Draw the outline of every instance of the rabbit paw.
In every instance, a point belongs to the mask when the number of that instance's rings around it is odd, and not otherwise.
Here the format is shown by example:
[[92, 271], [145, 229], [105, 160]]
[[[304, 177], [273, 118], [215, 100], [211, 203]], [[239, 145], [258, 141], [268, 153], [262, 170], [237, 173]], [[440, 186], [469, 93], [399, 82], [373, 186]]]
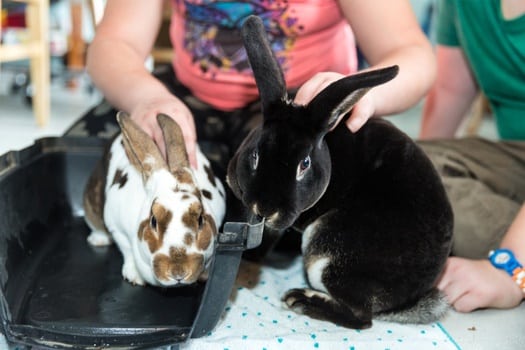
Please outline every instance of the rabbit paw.
[[122, 274], [124, 278], [132, 284], [137, 285], [143, 286], [145, 283], [144, 279], [139, 275], [139, 273], [136, 268], [134, 263], [126, 262], [123, 265], [122, 270]]
[[111, 245], [112, 241], [111, 237], [106, 233], [102, 231], [92, 231], [90, 235], [88, 236], [87, 240], [90, 245], [93, 246], [97, 247]]
[[325, 301], [329, 301], [329, 297], [326, 294], [312, 290], [308, 289], [292, 289], [287, 291], [283, 297], [282, 300], [287, 307], [297, 313], [302, 314], [306, 314], [305, 309], [318, 299]]
[[285, 293], [282, 299], [286, 306], [298, 314], [302, 314], [316, 319], [328, 321], [335, 323], [344, 327], [355, 329], [365, 329], [372, 326], [371, 311], [369, 316], [359, 318], [355, 316], [354, 312], [343, 304], [337, 302], [328, 294], [318, 291], [310, 289], [291, 289]]

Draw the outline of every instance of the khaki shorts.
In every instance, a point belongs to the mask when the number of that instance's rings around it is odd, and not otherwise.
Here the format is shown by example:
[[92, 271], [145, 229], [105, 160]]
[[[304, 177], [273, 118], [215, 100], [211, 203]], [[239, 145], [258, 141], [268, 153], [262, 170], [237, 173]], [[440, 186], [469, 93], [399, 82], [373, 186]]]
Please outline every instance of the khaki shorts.
[[441, 176], [452, 206], [454, 214], [454, 236], [452, 254], [458, 256], [470, 258], [486, 258], [489, 251], [498, 247], [509, 226], [512, 222], [525, 199], [525, 142], [495, 142], [477, 138], [466, 138], [450, 140], [424, 141], [418, 142], [434, 164]]

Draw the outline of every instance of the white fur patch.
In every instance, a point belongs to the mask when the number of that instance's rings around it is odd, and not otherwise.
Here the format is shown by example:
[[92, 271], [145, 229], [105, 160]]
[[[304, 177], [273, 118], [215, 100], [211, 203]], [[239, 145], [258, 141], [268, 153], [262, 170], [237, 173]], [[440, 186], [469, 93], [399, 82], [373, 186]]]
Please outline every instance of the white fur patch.
[[308, 277], [309, 282], [313, 289], [326, 293], [328, 292], [322, 281], [322, 276], [326, 267], [330, 263], [330, 259], [327, 257], [321, 257], [316, 260], [310, 263], [308, 267], [306, 272]]
[[126, 256], [124, 256], [124, 263], [122, 267], [122, 273], [123, 277], [131, 283], [137, 285], [144, 285], [145, 283], [144, 279], [141, 276], [137, 270], [136, 266], [135, 266], [133, 257], [126, 258]]
[[152, 166], [154, 166], [156, 163], [156, 161], [154, 157], [150, 155], [147, 155], [144, 160], [144, 164], [148, 164]]
[[311, 298], [315, 296], [326, 301], [330, 301], [333, 299], [329, 296], [331, 295], [326, 294], [326, 292], [322, 292], [314, 290], [308, 289], [306, 289], [304, 293], [305, 296], [309, 298]]
[[[303, 302], [297, 302], [306, 299], [310, 299], [313, 297], [317, 297], [327, 302], [329, 302], [333, 300], [331, 296], [323, 292], [317, 291], [310, 289], [303, 289], [299, 291], [294, 290], [288, 291], [283, 299], [283, 306], [291, 309], [295, 312], [300, 314], [304, 314]], [[298, 292], [303, 296], [297, 296]]]
[[111, 237], [105, 232], [101, 231], [92, 231], [90, 235], [89, 235], [87, 239], [88, 243], [92, 246], [99, 246], [97, 247], [111, 245], [112, 241]]
[[302, 237], [302, 242], [301, 249], [303, 254], [305, 254], [307, 248], [314, 234], [316, 233], [317, 227], [319, 224], [319, 220], [317, 220], [305, 228]]

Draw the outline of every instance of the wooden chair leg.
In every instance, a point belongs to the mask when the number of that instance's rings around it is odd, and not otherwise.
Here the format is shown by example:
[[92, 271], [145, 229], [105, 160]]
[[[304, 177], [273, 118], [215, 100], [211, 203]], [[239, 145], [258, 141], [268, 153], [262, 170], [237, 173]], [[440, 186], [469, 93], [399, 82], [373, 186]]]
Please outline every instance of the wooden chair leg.
[[33, 55], [30, 59], [30, 71], [32, 83], [34, 88], [32, 101], [33, 105], [33, 110], [37, 124], [42, 127], [48, 124], [50, 116], [50, 59], [48, 33], [48, 18], [49, 4], [48, 0], [43, 0], [38, 3], [34, 3], [28, 4], [26, 17], [31, 34], [31, 39], [38, 47]]

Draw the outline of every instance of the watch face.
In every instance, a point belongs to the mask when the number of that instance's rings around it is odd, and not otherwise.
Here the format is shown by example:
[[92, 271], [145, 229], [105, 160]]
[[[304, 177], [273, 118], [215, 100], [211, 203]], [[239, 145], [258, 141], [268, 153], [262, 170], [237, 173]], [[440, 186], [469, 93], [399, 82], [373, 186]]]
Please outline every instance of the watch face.
[[495, 263], [500, 264], [506, 264], [510, 259], [510, 255], [506, 252], [498, 252], [496, 256], [495, 257]]

